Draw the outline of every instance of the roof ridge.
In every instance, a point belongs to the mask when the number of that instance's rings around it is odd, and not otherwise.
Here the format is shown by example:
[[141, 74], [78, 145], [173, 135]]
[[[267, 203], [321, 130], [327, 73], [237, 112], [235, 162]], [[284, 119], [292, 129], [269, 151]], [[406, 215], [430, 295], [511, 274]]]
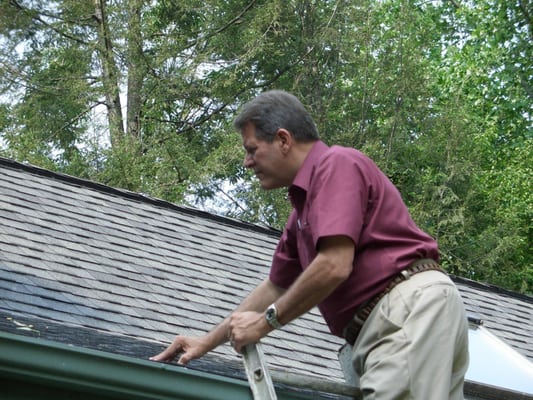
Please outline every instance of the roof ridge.
[[198, 217], [211, 220], [229, 225], [267, 234], [276, 237], [281, 236], [281, 231], [275, 228], [251, 223], [241, 220], [225, 216], [215, 214], [195, 208], [176, 204], [168, 201], [125, 189], [114, 187], [90, 180], [63, 173], [50, 170], [28, 163], [23, 163], [7, 158], [0, 156], [0, 164], [8, 167], [14, 169], [22, 170], [42, 176], [78, 185], [97, 190], [101, 192], [112, 194], [162, 207]]
[[533, 297], [526, 294], [513, 291], [489, 283], [477, 281], [463, 277], [454, 275], [450, 275], [450, 276], [454, 282], [458, 282], [473, 287], [486, 290], [503, 295], [517, 299], [523, 300], [529, 303], [533, 303]]

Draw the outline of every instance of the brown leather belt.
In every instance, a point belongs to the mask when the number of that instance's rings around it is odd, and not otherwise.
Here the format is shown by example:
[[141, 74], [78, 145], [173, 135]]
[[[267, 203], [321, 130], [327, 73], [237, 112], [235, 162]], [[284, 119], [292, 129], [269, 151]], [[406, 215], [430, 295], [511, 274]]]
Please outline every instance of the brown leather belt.
[[434, 270], [446, 273], [435, 260], [429, 259], [422, 259], [413, 263], [393, 278], [385, 289], [366, 302], [359, 306], [354, 315], [344, 330], [343, 334], [347, 342], [352, 345], [354, 344], [361, 329], [364, 323], [374, 308], [380, 300], [396, 286], [402, 282], [407, 280], [412, 276], [418, 273], [431, 270]]

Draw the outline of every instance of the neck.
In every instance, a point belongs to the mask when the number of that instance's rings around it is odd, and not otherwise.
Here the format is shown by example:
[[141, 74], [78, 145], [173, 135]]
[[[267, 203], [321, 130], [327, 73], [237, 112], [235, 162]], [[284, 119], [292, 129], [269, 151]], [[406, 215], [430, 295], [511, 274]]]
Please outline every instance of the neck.
[[316, 141], [312, 141], [310, 142], [296, 142], [295, 144], [291, 149], [289, 156], [289, 162], [288, 166], [291, 178], [289, 183], [291, 184], [299, 170], [303, 164], [307, 156], [313, 147]]

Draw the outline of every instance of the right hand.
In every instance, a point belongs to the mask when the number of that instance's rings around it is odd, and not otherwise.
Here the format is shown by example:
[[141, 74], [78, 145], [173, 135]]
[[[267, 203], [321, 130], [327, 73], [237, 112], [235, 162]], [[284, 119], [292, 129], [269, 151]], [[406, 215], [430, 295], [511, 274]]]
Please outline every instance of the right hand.
[[154, 361], [172, 362], [179, 354], [178, 364], [186, 364], [193, 359], [199, 358], [205, 354], [209, 349], [205, 341], [202, 337], [195, 337], [183, 336], [177, 335], [174, 340], [164, 351], [157, 355], [149, 358]]

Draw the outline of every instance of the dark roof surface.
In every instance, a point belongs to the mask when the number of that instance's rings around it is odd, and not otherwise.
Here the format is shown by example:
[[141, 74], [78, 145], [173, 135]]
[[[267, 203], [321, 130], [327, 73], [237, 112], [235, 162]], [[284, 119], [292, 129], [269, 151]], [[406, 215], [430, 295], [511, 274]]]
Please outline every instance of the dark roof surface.
[[[143, 356], [154, 348], [161, 349], [177, 334], [202, 334], [226, 316], [249, 290], [266, 277], [279, 232], [120, 190], [24, 165], [0, 158], [0, 319], [0, 330], [11, 328], [31, 332], [36, 321], [44, 320], [64, 325], [145, 342]], [[316, 309], [281, 329], [271, 333], [262, 343], [270, 368], [342, 381], [337, 351], [344, 341], [331, 335]], [[486, 328], [533, 361], [532, 298], [463, 279], [455, 278], [470, 315], [482, 320]], [[236, 365], [241, 360], [228, 345], [213, 351], [212, 356]]]

